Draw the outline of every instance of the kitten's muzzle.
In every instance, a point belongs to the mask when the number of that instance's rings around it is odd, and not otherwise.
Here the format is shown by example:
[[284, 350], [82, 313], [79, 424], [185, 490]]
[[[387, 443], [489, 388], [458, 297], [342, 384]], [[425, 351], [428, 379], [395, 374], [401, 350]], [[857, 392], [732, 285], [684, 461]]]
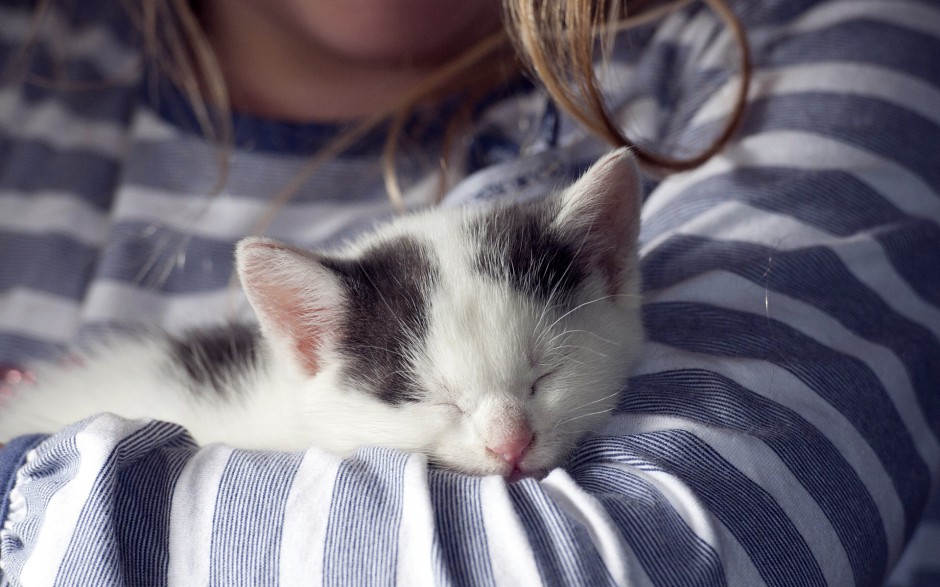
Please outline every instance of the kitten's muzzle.
[[531, 429], [526, 425], [521, 425], [512, 431], [510, 435], [495, 442], [491, 443], [487, 443], [487, 451], [503, 461], [511, 465], [513, 470], [519, 470], [519, 464], [525, 456], [532, 445], [534, 441], [535, 436]]

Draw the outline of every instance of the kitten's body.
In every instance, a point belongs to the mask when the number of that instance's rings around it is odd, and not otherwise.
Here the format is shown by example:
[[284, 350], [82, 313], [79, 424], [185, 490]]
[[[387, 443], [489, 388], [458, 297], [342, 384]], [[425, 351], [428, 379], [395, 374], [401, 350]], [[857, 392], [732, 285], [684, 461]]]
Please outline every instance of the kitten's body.
[[537, 202], [433, 211], [404, 217], [374, 232], [338, 254], [323, 255], [300, 251], [261, 238], [240, 242], [237, 269], [261, 324], [261, 334], [244, 327], [198, 332], [183, 340], [160, 336], [122, 342], [74, 367], [39, 370], [39, 385], [21, 390], [0, 412], [0, 441], [28, 432], [51, 431], [100, 411], [172, 421], [187, 427], [199, 443], [222, 442], [245, 448], [296, 450], [316, 445], [343, 455], [369, 443], [425, 453], [438, 465], [476, 474], [539, 474], [560, 463], [583, 433], [597, 426], [615, 403], [641, 340], [635, 244], [639, 193], [635, 164], [624, 150], [606, 156], [570, 189]]

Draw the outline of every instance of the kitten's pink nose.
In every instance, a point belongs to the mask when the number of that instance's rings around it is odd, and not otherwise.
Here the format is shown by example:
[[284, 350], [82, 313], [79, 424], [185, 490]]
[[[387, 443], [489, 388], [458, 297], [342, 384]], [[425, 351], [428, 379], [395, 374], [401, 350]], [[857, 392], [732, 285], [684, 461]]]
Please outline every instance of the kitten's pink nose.
[[534, 439], [534, 433], [526, 426], [521, 426], [515, 430], [507, 437], [499, 441], [487, 445], [487, 449], [506, 462], [512, 464], [514, 468], [522, 459], [530, 447]]

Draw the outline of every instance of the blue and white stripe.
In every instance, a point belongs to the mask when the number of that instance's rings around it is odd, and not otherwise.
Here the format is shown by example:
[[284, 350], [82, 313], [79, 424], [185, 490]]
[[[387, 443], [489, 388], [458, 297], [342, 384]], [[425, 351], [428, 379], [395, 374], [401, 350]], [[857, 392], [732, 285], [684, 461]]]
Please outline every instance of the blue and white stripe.
[[[747, 24], [756, 64], [743, 128], [728, 148], [695, 170], [647, 182], [641, 249], [648, 345], [611, 422], [546, 479], [508, 485], [500, 478], [471, 478], [428, 468], [424, 457], [374, 448], [342, 460], [314, 448], [302, 453], [249, 452], [218, 445], [199, 447], [176, 425], [99, 416], [45, 439], [23, 438], [0, 450], [0, 585], [102, 584], [701, 585], [940, 585], [940, 398], [940, 8], [925, 0], [774, 0], [734, 3]], [[116, 0], [76, 0], [72, 16], [56, 3], [40, 33], [31, 72], [53, 76], [62, 62], [73, 81], [113, 81], [76, 92], [54, 84], [0, 84], [0, 362], [14, 364], [57, 353], [104, 330], [155, 322], [173, 331], [248, 310], [230, 288], [232, 242], [252, 231], [276, 194], [317, 150], [344, 129], [334, 125], [290, 125], [238, 115], [232, 173], [217, 195], [217, 151], [194, 131], [192, 117], [172, 90], [146, 87], [135, 38]], [[698, 150], [720, 129], [736, 87], [731, 37], [710, 11], [694, 4], [654, 25], [626, 33], [603, 80], [613, 112], [635, 135], [683, 153]], [[445, 205], [496, 197], [531, 197], [560, 183], [601, 149], [532, 89], [522, 87], [481, 113], [467, 168]], [[335, 243], [392, 213], [381, 182], [379, 132], [320, 170], [277, 217], [268, 234], [303, 245]], [[20, 48], [31, 16], [28, 3], [0, 0], [0, 64]], [[417, 163], [406, 158], [401, 171], [406, 182], [418, 182]], [[437, 121], [424, 142], [433, 150]]]

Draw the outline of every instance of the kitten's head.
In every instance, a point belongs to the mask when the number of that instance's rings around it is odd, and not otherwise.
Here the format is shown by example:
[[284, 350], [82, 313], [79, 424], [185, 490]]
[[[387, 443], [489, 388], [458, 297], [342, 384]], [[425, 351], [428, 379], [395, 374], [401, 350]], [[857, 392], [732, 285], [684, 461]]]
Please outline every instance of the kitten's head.
[[274, 355], [308, 382], [297, 388], [297, 433], [308, 442], [343, 453], [370, 443], [425, 453], [434, 464], [474, 474], [541, 475], [561, 462], [586, 432], [599, 426], [614, 405], [642, 338], [636, 247], [640, 192], [635, 161], [625, 149], [604, 157], [570, 188], [537, 201], [432, 211], [399, 219], [338, 254], [307, 253], [264, 239], [250, 238], [238, 244], [238, 271]]

